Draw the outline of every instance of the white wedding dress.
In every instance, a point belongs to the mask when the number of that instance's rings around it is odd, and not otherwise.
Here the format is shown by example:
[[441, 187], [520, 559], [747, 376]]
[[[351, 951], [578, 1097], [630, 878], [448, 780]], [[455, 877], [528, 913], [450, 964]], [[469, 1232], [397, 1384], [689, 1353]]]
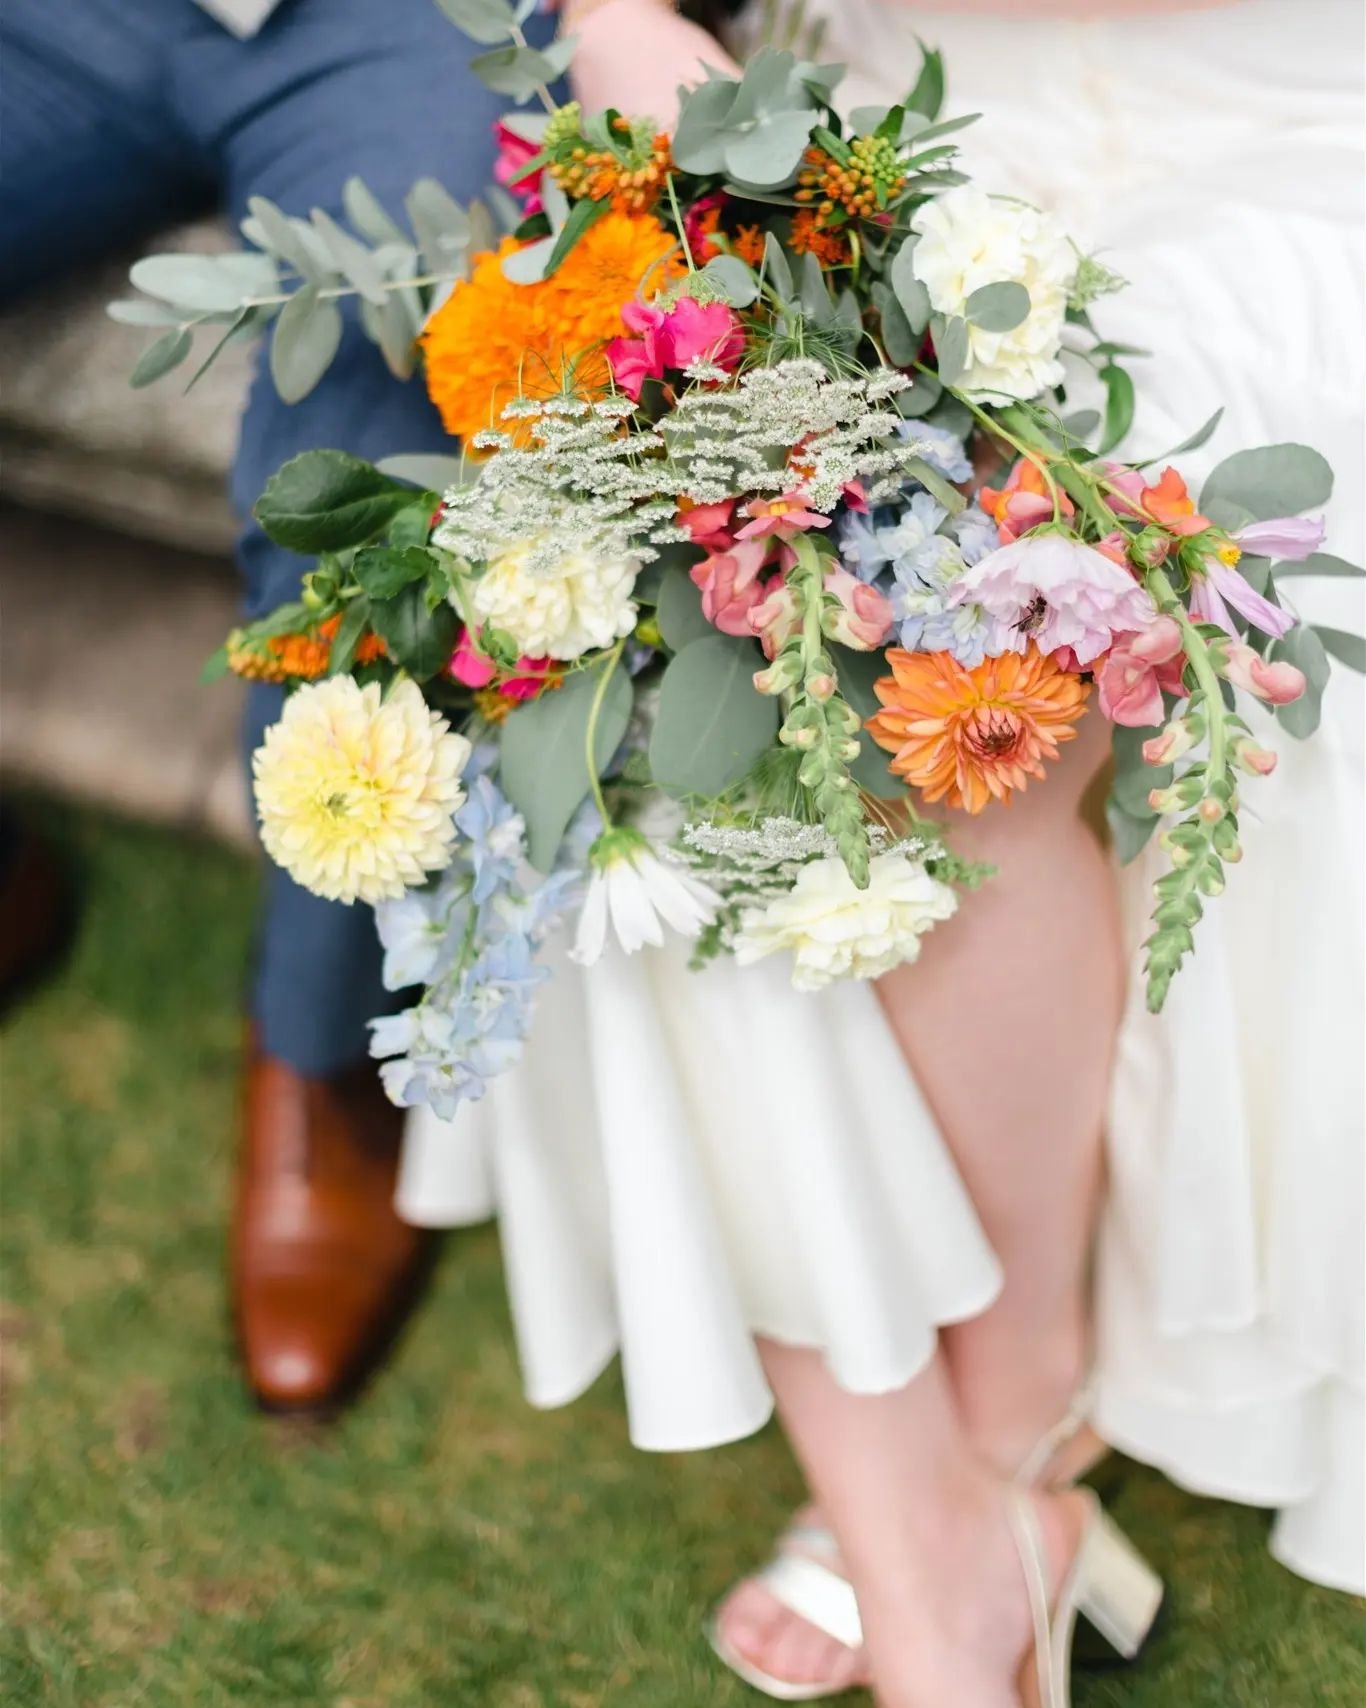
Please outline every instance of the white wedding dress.
[[[414, 1221], [445, 1226], [500, 1215], [514, 1318], [531, 1401], [548, 1406], [570, 1401], [621, 1351], [634, 1441], [657, 1450], [708, 1446], [754, 1431], [772, 1410], [751, 1333], [822, 1348], [838, 1381], [867, 1393], [904, 1384], [931, 1356], [936, 1327], [979, 1313], [996, 1296], [1000, 1273], [935, 1125], [866, 985], [800, 996], [777, 964], [688, 974], [683, 950], [608, 959], [587, 976], [565, 963], [543, 996], [525, 1063], [450, 1127], [420, 1116], [409, 1127], [399, 1206]], [[1277, 731], [1280, 770], [1247, 786], [1247, 857], [1208, 916], [1161, 1019], [1145, 1014], [1138, 972], [1117, 1058], [1110, 1130], [1111, 1188], [1099, 1260], [1099, 1426], [1110, 1440], [1196, 1490], [1280, 1509], [1272, 1549], [1297, 1572], [1340, 1587], [1366, 1590], [1363, 1550], [1363, 886], [1362, 683], [1340, 668], [1329, 688], [1321, 734], [1303, 747]], [[1196, 477], [1231, 449], [1288, 439], [1321, 446], [1340, 473], [1328, 547], [1355, 562], [1362, 556], [1362, 10], [1355, 0], [1245, 0], [1219, 9], [1083, 22], [970, 17], [878, 0], [829, 0], [828, 58], [848, 63], [847, 105], [902, 95], [918, 66], [917, 33], [946, 52], [952, 111], [988, 114], [960, 140], [981, 183], [1055, 209], [1076, 237], [1134, 283], [1095, 311], [1107, 336], [1157, 352], [1141, 364], [1134, 454], [1160, 453], [1224, 404], [1223, 431], [1182, 466]], [[1284, 585], [1305, 616], [1358, 633], [1366, 624], [1358, 581], [1295, 580]], [[1150, 870], [1123, 875], [1136, 948], [1148, 905]]]

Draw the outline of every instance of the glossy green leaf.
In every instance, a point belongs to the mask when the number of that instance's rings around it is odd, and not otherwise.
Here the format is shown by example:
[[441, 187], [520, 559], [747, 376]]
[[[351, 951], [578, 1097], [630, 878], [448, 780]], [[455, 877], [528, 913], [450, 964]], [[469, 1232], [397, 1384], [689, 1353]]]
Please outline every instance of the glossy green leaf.
[[370, 546], [357, 552], [353, 566], [353, 572], [358, 583], [375, 600], [389, 599], [410, 584], [427, 579], [434, 566], [434, 560], [430, 552], [418, 545], [408, 545], [400, 548]]
[[349, 671], [354, 660], [357, 645], [362, 634], [370, 622], [370, 601], [363, 596], [354, 599], [347, 605], [331, 645], [328, 662], [328, 676], [339, 675]]
[[669, 664], [661, 682], [658, 708], [649, 748], [650, 769], [657, 784], [673, 795], [715, 798], [743, 778], [776, 737], [780, 709], [775, 698], [759, 694], [752, 685], [755, 671], [762, 666], [762, 657], [754, 643], [713, 633], [686, 646]]
[[[541, 872], [550, 871], [568, 823], [591, 790], [586, 753], [590, 716], [605, 665], [570, 674], [561, 688], [513, 709], [504, 723], [500, 741], [500, 785], [526, 822], [529, 861]], [[618, 664], [602, 691], [594, 747], [594, 765], [599, 776], [610, 762], [626, 732], [634, 698], [629, 673]]]
[[920, 114], [931, 120], [936, 120], [943, 104], [945, 93], [945, 74], [943, 57], [939, 51], [929, 48], [921, 41], [922, 66], [916, 84], [904, 104], [909, 111]]
[[1114, 363], [1108, 363], [1098, 372], [1106, 393], [1103, 430], [1098, 449], [1100, 454], [1107, 454], [1123, 440], [1132, 426], [1136, 401], [1134, 383], [1127, 370]]
[[252, 512], [268, 536], [279, 544], [304, 554], [343, 549], [370, 541], [398, 512], [413, 503], [412, 488], [381, 473], [375, 466], [342, 451], [323, 449], [303, 453], [288, 462], [272, 476]]
[[412, 582], [392, 597], [371, 602], [371, 624], [386, 644], [392, 659], [421, 682], [435, 675], [450, 661], [459, 631], [459, 620], [455, 611], [444, 600], [431, 608], [424, 583]]

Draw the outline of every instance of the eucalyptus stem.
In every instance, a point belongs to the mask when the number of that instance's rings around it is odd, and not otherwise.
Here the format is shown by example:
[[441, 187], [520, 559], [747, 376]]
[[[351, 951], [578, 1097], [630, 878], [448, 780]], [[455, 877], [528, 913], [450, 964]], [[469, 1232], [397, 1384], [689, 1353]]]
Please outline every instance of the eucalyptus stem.
[[[381, 288], [386, 292], [416, 287], [457, 282], [463, 275], [453, 273], [422, 275], [404, 279], [382, 281]], [[297, 292], [284, 292], [275, 294], [241, 299], [238, 312], [257, 307], [279, 306], [288, 303]], [[362, 294], [357, 286], [349, 285], [323, 288], [318, 291], [318, 300], [330, 300]], [[198, 323], [198, 318], [182, 323], [182, 331]]]

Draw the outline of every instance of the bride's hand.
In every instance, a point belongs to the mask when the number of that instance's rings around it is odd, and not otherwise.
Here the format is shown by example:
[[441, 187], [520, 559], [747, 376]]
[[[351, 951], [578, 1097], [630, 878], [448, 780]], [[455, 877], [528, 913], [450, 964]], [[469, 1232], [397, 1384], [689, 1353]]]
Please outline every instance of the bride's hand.
[[560, 0], [562, 30], [579, 38], [569, 77], [575, 96], [589, 112], [613, 106], [629, 115], [652, 115], [664, 129], [672, 129], [677, 119], [679, 83], [694, 85], [705, 81], [708, 66], [738, 76], [738, 69], [723, 47], [703, 29], [676, 14], [669, 0]]

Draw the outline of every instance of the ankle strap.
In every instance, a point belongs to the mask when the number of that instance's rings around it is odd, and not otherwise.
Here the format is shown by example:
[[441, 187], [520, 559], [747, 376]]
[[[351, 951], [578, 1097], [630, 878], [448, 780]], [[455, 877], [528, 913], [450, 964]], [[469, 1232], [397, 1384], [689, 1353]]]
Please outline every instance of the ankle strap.
[[1026, 1585], [1034, 1631], [1034, 1659], [1039, 1687], [1041, 1708], [1066, 1708], [1066, 1696], [1060, 1692], [1054, 1661], [1046, 1553], [1033, 1504], [1028, 1494], [1018, 1490], [1010, 1490], [1007, 1509]]

